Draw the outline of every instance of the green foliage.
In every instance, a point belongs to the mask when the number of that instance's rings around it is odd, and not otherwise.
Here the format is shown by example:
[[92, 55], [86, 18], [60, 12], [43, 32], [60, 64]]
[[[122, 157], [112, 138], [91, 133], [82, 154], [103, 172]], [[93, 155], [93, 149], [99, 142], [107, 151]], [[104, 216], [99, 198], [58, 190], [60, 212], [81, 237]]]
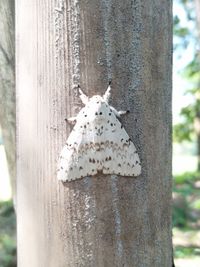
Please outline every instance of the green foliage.
[[[175, 176], [173, 180], [174, 181], [173, 192], [173, 225], [174, 229], [173, 232], [174, 238], [179, 240], [177, 246], [174, 246], [174, 254], [175, 258], [184, 258], [200, 256], [200, 249], [198, 246], [199, 239], [198, 232], [198, 222], [200, 215], [200, 192], [198, 184], [200, 181], [200, 172], [188, 172], [183, 174]], [[183, 239], [183, 243], [181, 245], [181, 239]]]
[[186, 1], [180, 0], [176, 0], [173, 2], [178, 3], [183, 5], [180, 6], [182, 6], [185, 12], [185, 20], [189, 21], [188, 22], [188, 25], [183, 25], [181, 16], [183, 15], [181, 11], [180, 13], [181, 15], [178, 14], [174, 15], [173, 20], [173, 26], [174, 44], [174, 50], [178, 50], [176, 49], [182, 50], [186, 49], [191, 41], [191, 39], [194, 39], [194, 31], [191, 31], [191, 29], [189, 26], [189, 22], [194, 22], [195, 20], [195, 14], [194, 1], [192, 0], [184, 0]]
[[200, 256], [200, 250], [199, 248], [191, 247], [187, 247], [177, 246], [174, 251], [174, 254], [176, 258], [183, 258], [187, 257]]
[[0, 237], [0, 266], [5, 267], [16, 267], [16, 245], [14, 240], [10, 236], [6, 235]]
[[[191, 88], [186, 91], [186, 93], [193, 97], [193, 102], [189, 105], [183, 108], [180, 113], [180, 116], [183, 120], [178, 124], [174, 126], [173, 132], [174, 142], [181, 142], [185, 140], [188, 141], [193, 141], [197, 135], [194, 124], [196, 117], [200, 118], [200, 99], [199, 95], [200, 89], [200, 62], [199, 53], [198, 51], [194, 53], [194, 57], [190, 63], [182, 70], [182, 77], [191, 83]], [[184, 50], [188, 45], [188, 44], [192, 42], [199, 45], [199, 37], [197, 33], [195, 19], [196, 21], [196, 14], [195, 5], [193, 0], [176, 0], [181, 4], [185, 11], [185, 16], [188, 22], [188, 25], [186, 23], [184, 26], [181, 24], [181, 20], [178, 15], [174, 16], [174, 35], [178, 41], [176, 44], [177, 48], [183, 47], [180, 49], [184, 54]], [[192, 28], [189, 22], [191, 21], [193, 21]], [[200, 151], [197, 152], [200, 153]]]
[[[200, 172], [196, 172], [192, 173], [188, 172], [181, 175], [178, 175], [174, 177], [174, 183], [173, 192], [174, 196], [173, 211], [173, 226], [176, 227], [182, 228], [186, 228], [192, 223], [193, 223], [197, 222], [200, 214], [198, 209], [200, 202], [199, 203], [200, 194], [200, 189], [195, 187], [195, 183], [196, 181], [200, 181]], [[190, 197], [193, 196], [193, 198]]]
[[181, 142], [186, 140], [188, 141], [192, 141], [194, 136], [194, 132], [193, 125], [189, 125], [186, 120], [186, 122], [185, 123], [181, 123], [174, 125], [173, 130], [173, 138], [174, 142]]
[[[199, 88], [192, 88], [194, 89], [188, 91], [188, 93], [193, 94], [195, 101], [191, 104], [186, 107], [182, 108], [180, 115], [182, 119], [182, 122], [178, 124], [175, 125], [173, 131], [173, 137], [175, 142], [181, 142], [185, 140], [189, 141], [193, 141], [195, 137], [196, 134], [197, 136], [195, 129], [195, 124], [194, 126], [195, 119], [200, 117], [200, 99], [198, 99], [198, 94], [195, 100], [195, 96], [198, 92]], [[200, 81], [200, 75], [198, 78], [199, 78]]]
[[200, 210], [200, 199], [198, 199], [194, 201], [191, 205], [192, 208], [198, 210]]
[[196, 117], [196, 104], [191, 105], [193, 104], [187, 106], [187, 107], [182, 108], [180, 115], [182, 118], [183, 122], [175, 125], [173, 131], [173, 133], [174, 141], [179, 142], [181, 142], [185, 140], [190, 141], [194, 140], [194, 130], [195, 132], [194, 125], [194, 121]]
[[[192, 79], [194, 80], [192, 81], [196, 81], [196, 79], [193, 79], [197, 77], [197, 82], [199, 82], [199, 77], [200, 63], [199, 56], [197, 53], [194, 58], [186, 67], [183, 71], [183, 76], [185, 76], [185, 78]], [[195, 88], [189, 92], [192, 92], [190, 93], [196, 94], [199, 89], [200, 88]]]
[[187, 206], [185, 200], [183, 205], [179, 206], [175, 204], [174, 204], [172, 213], [173, 221], [173, 227], [186, 228], [187, 224], [187, 212], [186, 210]]
[[182, 173], [184, 174], [174, 176], [174, 180], [173, 178], [174, 184], [175, 186], [179, 185], [192, 184], [196, 181], [200, 180], [200, 172], [185, 172], [187, 173]]
[[178, 16], [177, 15], [173, 17], [173, 26], [174, 24], [173, 30], [173, 34], [181, 38], [185, 38], [189, 36], [190, 34], [189, 29], [185, 27], [180, 27], [180, 20]]
[[11, 201], [7, 201], [9, 202], [0, 202], [0, 266], [3, 267], [16, 267], [16, 220], [14, 211], [13, 206]]

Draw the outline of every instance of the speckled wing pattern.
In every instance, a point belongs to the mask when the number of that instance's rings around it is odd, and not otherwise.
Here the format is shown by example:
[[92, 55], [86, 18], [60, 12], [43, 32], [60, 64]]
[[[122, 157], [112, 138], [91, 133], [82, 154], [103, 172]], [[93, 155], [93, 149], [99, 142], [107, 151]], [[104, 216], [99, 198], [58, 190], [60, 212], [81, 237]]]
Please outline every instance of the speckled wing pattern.
[[58, 179], [64, 181], [69, 181], [74, 180], [88, 176], [92, 176], [100, 172], [104, 174], [113, 174], [125, 176], [138, 176], [141, 172], [141, 166], [139, 157], [135, 147], [121, 123], [116, 116], [120, 114], [113, 108], [110, 107], [106, 99], [97, 95], [89, 99], [86, 103], [85, 107], [81, 109], [76, 118], [76, 123], [71, 133], [70, 134], [66, 144], [63, 148], [60, 155], [59, 160], [57, 174]]

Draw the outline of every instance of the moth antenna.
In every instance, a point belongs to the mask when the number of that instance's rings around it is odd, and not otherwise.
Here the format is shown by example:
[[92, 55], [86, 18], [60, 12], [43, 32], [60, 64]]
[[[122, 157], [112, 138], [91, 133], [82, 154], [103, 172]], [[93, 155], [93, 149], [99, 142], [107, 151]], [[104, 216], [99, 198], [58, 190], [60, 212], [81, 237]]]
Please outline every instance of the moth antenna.
[[88, 96], [84, 94], [82, 90], [81, 90], [79, 86], [78, 85], [79, 89], [80, 98], [84, 105], [85, 104], [86, 105], [87, 104], [89, 100]]
[[110, 90], [111, 92], [111, 85], [110, 87], [111, 82], [110, 80], [109, 85], [104, 95], [103, 94], [103, 98], [107, 103], [109, 101], [111, 93]]

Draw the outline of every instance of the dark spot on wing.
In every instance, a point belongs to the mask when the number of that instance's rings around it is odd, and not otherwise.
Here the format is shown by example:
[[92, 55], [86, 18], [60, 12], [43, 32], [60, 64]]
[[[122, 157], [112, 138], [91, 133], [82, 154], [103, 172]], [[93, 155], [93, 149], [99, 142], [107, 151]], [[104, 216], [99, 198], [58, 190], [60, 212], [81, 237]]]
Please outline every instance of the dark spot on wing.
[[99, 115], [102, 115], [102, 112], [100, 112]]
[[121, 164], [118, 164], [119, 167], [121, 167]]
[[84, 168], [81, 166], [80, 165], [79, 170], [82, 170]]

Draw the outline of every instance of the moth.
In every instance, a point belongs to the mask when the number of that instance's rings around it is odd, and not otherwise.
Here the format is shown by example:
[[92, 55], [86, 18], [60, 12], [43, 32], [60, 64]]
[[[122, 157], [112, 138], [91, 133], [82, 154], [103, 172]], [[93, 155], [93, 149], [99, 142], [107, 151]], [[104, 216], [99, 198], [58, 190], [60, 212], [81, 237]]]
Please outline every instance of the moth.
[[72, 131], [69, 136], [66, 143], [61, 152], [59, 159], [57, 173], [57, 179], [64, 181], [70, 181], [89, 176], [93, 176], [100, 172], [104, 174], [114, 174], [124, 176], [138, 176], [141, 172], [141, 163], [135, 146], [123, 126], [119, 120], [120, 116], [127, 113], [127, 111], [118, 111], [109, 104], [111, 88], [110, 84], [103, 96], [95, 95], [90, 98], [84, 94], [80, 88], [79, 89], [80, 98], [84, 105], [76, 117], [71, 117], [66, 120], [70, 123], [75, 124]]

